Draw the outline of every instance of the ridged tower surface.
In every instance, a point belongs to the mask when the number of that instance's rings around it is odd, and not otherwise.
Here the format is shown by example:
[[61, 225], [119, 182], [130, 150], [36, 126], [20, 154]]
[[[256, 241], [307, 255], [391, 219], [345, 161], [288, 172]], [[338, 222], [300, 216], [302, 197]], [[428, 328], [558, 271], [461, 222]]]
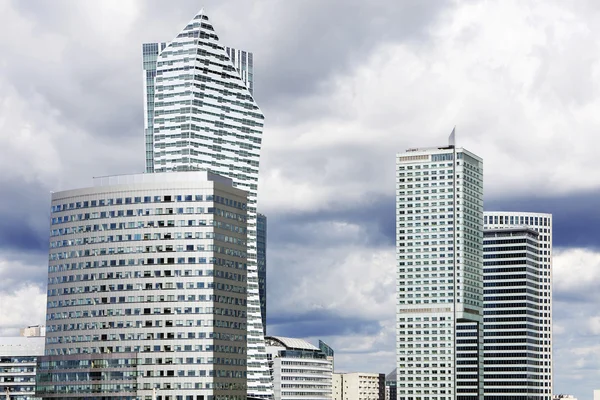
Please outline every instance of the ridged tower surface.
[[259, 297], [258, 276], [256, 261], [256, 210], [259, 163], [264, 117], [246, 84], [234, 66], [206, 14], [201, 10], [169, 44], [158, 54], [154, 84], [153, 142], [154, 172], [197, 170], [206, 170], [232, 178], [235, 187], [248, 191], [248, 338], [248, 396], [272, 398], [272, 383], [267, 363]]

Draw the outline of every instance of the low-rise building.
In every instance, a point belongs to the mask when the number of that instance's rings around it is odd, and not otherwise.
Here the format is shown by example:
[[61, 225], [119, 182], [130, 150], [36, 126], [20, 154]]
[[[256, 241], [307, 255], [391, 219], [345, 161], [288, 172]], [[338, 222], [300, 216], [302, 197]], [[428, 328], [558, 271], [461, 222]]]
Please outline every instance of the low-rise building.
[[332, 383], [333, 361], [328, 355], [324, 353], [317, 347], [302, 339], [266, 336], [266, 345], [267, 355], [273, 378], [274, 400], [301, 400], [330, 400], [332, 396]]
[[385, 374], [371, 373], [356, 372], [354, 373], [333, 373], [333, 400], [385, 400]]
[[0, 338], [0, 396], [7, 394], [11, 400], [31, 400], [35, 398], [36, 371], [36, 361], [38, 356], [42, 356], [44, 352], [44, 337], [39, 335], [28, 337], [8, 337]]

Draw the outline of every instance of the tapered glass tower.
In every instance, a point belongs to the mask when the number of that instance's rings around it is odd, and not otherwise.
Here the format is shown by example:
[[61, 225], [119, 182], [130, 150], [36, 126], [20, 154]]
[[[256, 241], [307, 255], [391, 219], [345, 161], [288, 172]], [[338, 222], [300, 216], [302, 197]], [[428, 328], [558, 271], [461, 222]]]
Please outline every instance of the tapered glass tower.
[[[148, 44], [145, 53], [146, 135], [146, 172], [164, 172], [198, 170], [206, 170], [231, 178], [235, 186], [249, 193], [248, 206], [248, 395], [255, 397], [272, 397], [272, 386], [266, 356], [260, 304], [256, 241], [257, 198], [259, 163], [264, 117], [252, 95], [252, 53], [223, 47], [207, 15], [201, 10], [172, 41], [165, 44], [160, 43]], [[232, 59], [236, 55], [235, 65]]]

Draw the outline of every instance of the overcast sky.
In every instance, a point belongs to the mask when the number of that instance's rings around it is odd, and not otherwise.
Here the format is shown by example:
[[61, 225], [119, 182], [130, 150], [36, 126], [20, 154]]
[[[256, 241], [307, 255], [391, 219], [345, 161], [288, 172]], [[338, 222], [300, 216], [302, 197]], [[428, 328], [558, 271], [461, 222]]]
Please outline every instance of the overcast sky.
[[16, 334], [19, 326], [44, 323], [50, 192], [89, 185], [93, 176], [144, 171], [143, 109], [141, 43], [171, 40], [203, 6], [224, 44], [255, 52], [255, 97], [266, 116], [259, 186], [259, 211], [268, 215], [268, 333], [324, 340], [336, 350], [336, 370], [390, 372], [394, 367], [394, 268], [394, 154], [407, 148], [445, 144], [452, 127], [457, 124], [457, 143], [484, 158], [486, 210], [515, 210], [554, 213], [554, 349], [555, 393], [573, 393], [581, 400], [592, 400], [592, 390], [600, 387], [600, 153], [595, 145], [600, 144], [600, 1], [490, 1], [322, 0], [88, 1], [0, 0], [0, 277], [0, 334]]

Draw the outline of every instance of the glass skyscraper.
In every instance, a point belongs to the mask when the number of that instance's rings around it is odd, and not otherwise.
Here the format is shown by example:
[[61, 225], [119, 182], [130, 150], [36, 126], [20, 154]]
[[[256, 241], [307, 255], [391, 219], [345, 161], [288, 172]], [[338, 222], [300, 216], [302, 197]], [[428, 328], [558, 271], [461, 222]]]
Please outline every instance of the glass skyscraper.
[[[207, 170], [232, 179], [235, 187], [248, 191], [248, 395], [255, 397], [272, 397], [272, 384], [266, 357], [257, 260], [257, 199], [259, 164], [264, 118], [252, 95], [253, 87], [252, 53], [224, 47], [220, 42], [212, 24], [204, 12], [200, 11], [182, 30], [175, 38], [166, 44], [147, 44], [143, 49], [151, 48], [149, 55], [144, 55], [146, 107], [146, 172], [161, 172]], [[156, 66], [152, 66], [152, 57], [156, 57]]]
[[[483, 164], [481, 158], [464, 149], [448, 146], [428, 149], [411, 149], [396, 156], [396, 235], [397, 267], [397, 395], [399, 400], [426, 400], [479, 399], [483, 394], [482, 346], [483, 298]], [[457, 345], [460, 327], [467, 322], [475, 326], [475, 345], [468, 371], [463, 370], [457, 359]]]
[[96, 178], [92, 187], [52, 193], [45, 357], [39, 357], [37, 396], [44, 399], [131, 400], [152, 400], [153, 391], [158, 389], [158, 400], [246, 400], [247, 326], [247, 192], [233, 188], [231, 179], [203, 171], [163, 174], [143, 174]]
[[263, 214], [258, 213], [257, 218], [257, 267], [258, 273], [259, 293], [261, 313], [263, 328], [263, 332], [266, 336], [266, 325], [267, 311], [266, 307], [267, 303], [267, 278], [266, 274], [267, 268], [267, 217]]
[[145, 153], [146, 173], [154, 172], [153, 122], [154, 114], [154, 80], [156, 76], [156, 61], [159, 53], [166, 47], [167, 43], [151, 43], [143, 44], [143, 60], [144, 82], [144, 116]]

